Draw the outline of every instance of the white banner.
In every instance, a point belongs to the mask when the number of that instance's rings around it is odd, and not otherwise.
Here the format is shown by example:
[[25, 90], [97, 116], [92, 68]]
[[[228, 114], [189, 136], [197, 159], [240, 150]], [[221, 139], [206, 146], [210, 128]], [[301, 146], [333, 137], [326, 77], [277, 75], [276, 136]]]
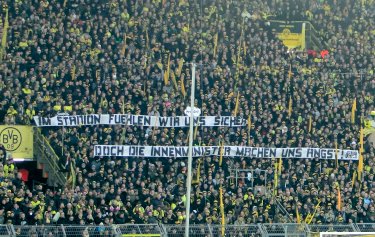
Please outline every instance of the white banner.
[[[222, 149], [218, 146], [193, 146], [193, 156], [196, 157], [217, 155], [215, 156], [220, 156], [221, 149], [223, 156], [230, 156], [234, 157], [236, 156], [252, 158], [294, 158], [296, 159], [301, 158], [312, 159], [316, 158], [323, 159], [329, 159], [334, 160], [336, 155], [335, 149], [315, 148], [277, 148], [255, 147], [225, 146]], [[115, 145], [96, 145], [94, 149], [94, 155], [104, 157], [104, 156], [137, 157], [164, 157], [168, 158], [173, 157], [173, 158], [186, 157], [188, 156], [188, 146], [181, 147], [169, 146], [137, 146]], [[358, 160], [359, 155], [357, 150], [337, 150], [339, 160]]]
[[[100, 125], [123, 125], [146, 126], [169, 127], [189, 127], [190, 120], [189, 116], [166, 117], [120, 114], [91, 114], [89, 115], [67, 115], [69, 116], [59, 115], [51, 118], [35, 116], [33, 117], [37, 127], [52, 126], [69, 126]], [[194, 125], [205, 126], [223, 126], [238, 127], [247, 125], [247, 120], [240, 117], [220, 116], [201, 116], [197, 117], [194, 117]]]

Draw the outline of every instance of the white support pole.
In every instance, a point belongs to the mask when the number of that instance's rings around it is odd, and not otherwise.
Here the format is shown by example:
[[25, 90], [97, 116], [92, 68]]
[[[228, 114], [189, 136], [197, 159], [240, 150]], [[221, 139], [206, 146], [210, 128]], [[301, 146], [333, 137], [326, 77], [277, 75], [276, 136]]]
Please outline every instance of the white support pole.
[[64, 147], [65, 133], [65, 128], [63, 125], [62, 130], [62, 156], [64, 156]]
[[195, 63], [192, 63], [192, 76], [191, 97], [191, 105], [190, 121], [189, 140], [188, 161], [188, 166], [187, 183], [186, 204], [186, 211], [185, 232], [185, 237], [189, 237], [189, 231], [190, 211], [190, 196], [191, 192], [192, 172], [192, 164], [193, 146], [193, 142], [194, 136], [193, 138], [194, 117], [193, 113], [194, 109], [195, 91], [195, 75], [196, 67]]

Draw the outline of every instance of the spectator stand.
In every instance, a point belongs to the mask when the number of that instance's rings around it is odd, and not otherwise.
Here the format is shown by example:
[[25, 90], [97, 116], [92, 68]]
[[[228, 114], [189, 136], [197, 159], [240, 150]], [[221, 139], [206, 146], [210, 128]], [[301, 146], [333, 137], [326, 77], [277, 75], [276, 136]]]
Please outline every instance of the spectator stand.
[[[187, 80], [190, 71], [183, 67], [184, 78], [177, 78], [181, 83], [181, 90], [162, 85], [164, 71], [177, 69], [177, 59], [188, 61], [212, 61], [215, 72], [200, 70], [198, 105], [205, 104], [207, 108], [201, 112], [209, 114], [230, 114], [235, 104], [236, 93], [233, 89], [234, 78], [238, 83], [243, 100], [238, 107], [239, 114], [250, 114], [256, 127], [246, 134], [233, 129], [233, 142], [226, 129], [209, 129], [197, 135], [206, 144], [222, 135], [236, 145], [244, 139], [244, 145], [288, 146], [289, 141], [294, 146], [307, 144], [314, 147], [333, 147], [334, 127], [340, 125], [339, 134], [343, 149], [357, 142], [359, 117], [373, 108], [373, 68], [372, 55], [374, 15], [374, 4], [361, 5], [360, 1], [350, 1], [346, 4], [332, 4], [328, 1], [276, 1], [276, 5], [255, 1], [235, 1], [225, 6], [228, 1], [206, 2], [207, 12], [213, 10], [205, 24], [200, 24], [199, 4], [186, 4], [163, 1], [167, 5], [162, 7], [154, 1], [143, 8], [136, 4], [120, 4], [120, 0], [108, 5], [106, 1], [90, 6], [81, 6], [74, 1], [68, 1], [64, 7], [57, 1], [22, 1], [14, 5], [14, 1], [6, 0], [10, 6], [10, 21], [9, 43], [2, 67], [1, 76], [3, 109], [6, 113], [5, 124], [20, 123], [26, 116], [29, 122], [33, 115], [49, 116], [63, 110], [74, 111], [79, 114], [94, 113], [154, 113], [167, 116], [177, 115], [186, 104], [185, 96], [191, 88]], [[62, 135], [65, 129], [45, 129], [45, 134], [58, 156], [64, 148], [64, 155], [70, 152], [78, 164], [77, 187], [89, 186], [89, 190], [93, 189], [91, 173], [100, 173], [103, 164], [103, 176], [112, 176], [111, 184], [118, 177], [107, 172], [111, 162], [119, 162], [119, 166], [129, 165], [131, 172], [146, 176], [142, 162], [125, 164], [120, 161], [108, 160], [108, 164], [91, 159], [89, 147], [95, 144], [123, 144], [145, 142], [149, 145], [177, 145], [186, 140], [186, 136], [177, 137], [172, 129], [163, 130], [155, 129], [145, 135], [143, 130], [130, 128], [122, 132], [116, 128], [88, 127], [75, 129]], [[330, 45], [330, 56], [324, 59], [295, 52], [289, 53], [270, 35], [264, 34], [262, 14], [281, 15], [293, 20], [303, 19], [306, 11], [310, 12], [310, 20], [322, 33], [319, 37]], [[335, 182], [342, 182], [343, 203], [347, 204], [358, 198], [375, 200], [364, 195], [375, 189], [368, 171], [358, 183], [353, 172], [356, 168], [353, 162], [337, 167], [342, 174], [332, 172], [333, 165], [325, 161], [313, 162], [302, 160], [301, 165], [310, 167], [311, 185], [316, 189], [327, 189], [318, 195], [336, 197]], [[234, 70], [230, 70], [238, 61], [229, 58], [240, 51], [243, 65], [250, 65], [234, 77]], [[375, 222], [370, 211], [365, 212], [370, 215], [347, 216], [343, 222]], [[243, 29], [239, 26], [241, 9], [251, 10], [251, 15]], [[356, 113], [356, 123], [350, 121], [350, 106], [355, 97], [360, 107]], [[330, 198], [330, 205], [326, 202], [322, 208], [323, 214], [331, 207], [336, 218], [339, 213], [334, 198]], [[172, 170], [166, 166], [173, 166], [163, 160], [157, 161], [165, 165], [160, 174], [171, 172], [171, 184], [176, 183], [173, 177], [178, 166]], [[370, 169], [374, 167], [373, 154], [366, 150], [365, 164]], [[243, 30], [245, 38], [243, 51], [236, 41]], [[214, 47], [216, 56], [212, 57], [210, 44], [215, 33], [217, 39]], [[128, 175], [123, 183], [127, 187], [136, 182]], [[288, 97], [296, 97], [290, 107], [293, 111], [287, 113]], [[306, 129], [308, 117], [313, 118], [312, 132]], [[279, 129], [283, 121], [287, 123], [285, 136], [281, 134]], [[154, 187], [155, 183], [152, 177], [145, 188]], [[168, 51], [171, 58], [167, 64], [163, 57]], [[197, 44], [205, 46], [205, 50], [195, 49]], [[368, 75], [355, 73], [367, 69]], [[268, 121], [265, 111], [275, 119]], [[89, 230], [84, 230], [80, 235], [90, 235]], [[215, 199], [211, 193], [211, 211]], [[145, 66], [138, 64], [148, 58]], [[135, 202], [131, 201], [129, 210], [135, 206]], [[82, 149], [77, 146], [78, 141], [82, 142]], [[160, 65], [155, 65], [154, 60], [160, 60]], [[208, 186], [198, 191], [209, 191]], [[296, 191], [297, 183], [290, 186]], [[206, 36], [196, 32], [199, 28]], [[167, 97], [159, 98], [164, 91]], [[290, 64], [290, 76], [286, 75]], [[64, 156], [59, 158], [65, 165]], [[139, 223], [149, 223], [140, 219]], [[160, 192], [165, 193], [164, 186]], [[281, 196], [286, 194], [282, 189]]]

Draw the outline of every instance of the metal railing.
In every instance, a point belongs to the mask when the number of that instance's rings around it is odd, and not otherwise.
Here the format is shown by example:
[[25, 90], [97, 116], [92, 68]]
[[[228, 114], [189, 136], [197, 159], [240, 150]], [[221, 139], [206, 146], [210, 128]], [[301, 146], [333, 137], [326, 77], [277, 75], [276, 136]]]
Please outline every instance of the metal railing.
[[[97, 226], [93, 225], [84, 226], [56, 225], [42, 225], [34, 226], [24, 225], [20, 226], [6, 225], [0, 225], [0, 237], [4, 236], [17, 237], [19, 236], [24, 237], [34, 236], [39, 237], [70, 237], [81, 236], [100, 237], [104, 236], [111, 237], [138, 237], [142, 236], [153, 237], [166, 237], [183, 236], [185, 232], [185, 224], [175, 225], [151, 224], [124, 224], [122, 225], [111, 225], [107, 226], [101, 225]], [[190, 225], [190, 237], [222, 237], [226, 236], [233, 237], [300, 237], [312, 237], [319, 236], [320, 232], [375, 232], [375, 223], [347, 224], [325, 224], [317, 225], [313, 224], [279, 223], [271, 223], [273, 224], [227, 225], [224, 228], [220, 225], [198, 224]]]
[[145, 236], [143, 235], [152, 236], [166, 236], [166, 233], [162, 226], [157, 224], [149, 224], [137, 225], [129, 224], [126, 224], [122, 225], [117, 225], [116, 228], [118, 229], [117, 233], [119, 233], [123, 236], [133, 236], [131, 237], [140, 236]]
[[307, 226], [309, 226], [310, 232], [318, 232], [316, 233], [323, 232], [359, 232], [359, 230], [352, 224], [333, 224], [325, 225], [311, 224]]
[[[273, 199], [280, 214], [281, 213], [284, 220], [285, 218], [285, 222], [293, 222], [293, 220], [290, 215], [290, 213], [289, 213], [278, 199], [277, 197], [273, 197], [275, 198]], [[282, 222], [282, 220], [278, 220], [276, 221]]]
[[[64, 237], [66, 236], [64, 231], [65, 231], [63, 226], [42, 226], [44, 225], [38, 226], [29, 226], [25, 225], [21, 226], [12, 226], [11, 230], [15, 231], [13, 235], [22, 237], [27, 237], [31, 236], [31, 237], [35, 236], [37, 237], [41, 236], [45, 237], [49, 236], [58, 237]], [[12, 235], [10, 232], [9, 235]]]
[[13, 228], [12, 230], [12, 226], [8, 225], [0, 225], [0, 236], [8, 236], [13, 233], [14, 233]]
[[375, 232], [375, 223], [360, 223], [358, 224], [354, 224], [354, 225], [359, 232]]
[[286, 236], [295, 237], [304, 237], [309, 235], [310, 231], [307, 225], [303, 224], [290, 223], [286, 224], [276, 223], [272, 223], [274, 224], [264, 224], [260, 225], [263, 229], [263, 236], [278, 237]]
[[65, 230], [66, 237], [85, 236], [96, 237], [100, 237], [104, 236], [113, 237], [121, 236], [121, 232], [119, 230], [116, 226], [108, 226], [101, 225], [97, 226], [62, 226]]
[[34, 128], [34, 156], [38, 162], [43, 161], [44, 164], [48, 165], [50, 169], [48, 169], [49, 175], [50, 175], [54, 176], [52, 178], [56, 179], [54, 183], [57, 183], [57, 185], [63, 186], [65, 185], [67, 180], [66, 176], [62, 173], [60, 171], [58, 162], [59, 158], [56, 154], [54, 150], [50, 145], [48, 141], [38, 128]]
[[[232, 236], [253, 237], [258, 237], [262, 236], [262, 231], [259, 225], [226, 225], [224, 229], [224, 236]], [[222, 226], [218, 225], [212, 225], [211, 228], [212, 236], [223, 236], [222, 233]]]
[[[189, 234], [190, 236], [201, 237], [213, 236], [212, 231], [210, 225], [202, 224], [192, 224], [191, 226], [190, 224]], [[184, 236], [185, 230], [185, 225], [183, 224], [181, 225], [165, 225], [165, 229], [168, 237], [179, 237]]]

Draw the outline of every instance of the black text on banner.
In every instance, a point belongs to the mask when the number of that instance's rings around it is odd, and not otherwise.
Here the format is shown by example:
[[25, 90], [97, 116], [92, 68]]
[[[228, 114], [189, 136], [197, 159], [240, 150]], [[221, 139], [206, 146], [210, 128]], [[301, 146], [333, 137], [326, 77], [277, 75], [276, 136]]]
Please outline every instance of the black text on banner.
[[[190, 118], [187, 116], [164, 117], [140, 115], [118, 114], [91, 114], [89, 115], [79, 115], [57, 116], [49, 118], [45, 117], [35, 116], [34, 120], [37, 127], [54, 126], [83, 126], [106, 125], [118, 125], [141, 126], [175, 127], [189, 127], [190, 122]], [[194, 118], [194, 125], [211, 127], [216, 126], [221, 126], [238, 127], [247, 125], [246, 119], [240, 117], [222, 116], [200, 116]]]
[[[316, 158], [321, 159], [330, 159], [334, 160], [336, 153], [335, 149], [327, 148], [278, 148], [256, 147], [224, 146], [223, 149], [224, 156], [235, 157], [262, 158], [292, 158], [297, 159], [301, 158], [312, 159]], [[188, 147], [186, 146], [181, 147], [169, 146], [136, 146], [114, 145], [95, 145], [94, 152], [95, 156], [140, 157], [163, 157], [167, 158], [174, 157], [172, 158], [187, 157], [188, 155]], [[193, 146], [193, 156], [195, 157], [217, 155], [215, 156], [220, 156], [220, 146]], [[359, 155], [357, 150], [338, 150], [338, 160], [358, 160]]]

